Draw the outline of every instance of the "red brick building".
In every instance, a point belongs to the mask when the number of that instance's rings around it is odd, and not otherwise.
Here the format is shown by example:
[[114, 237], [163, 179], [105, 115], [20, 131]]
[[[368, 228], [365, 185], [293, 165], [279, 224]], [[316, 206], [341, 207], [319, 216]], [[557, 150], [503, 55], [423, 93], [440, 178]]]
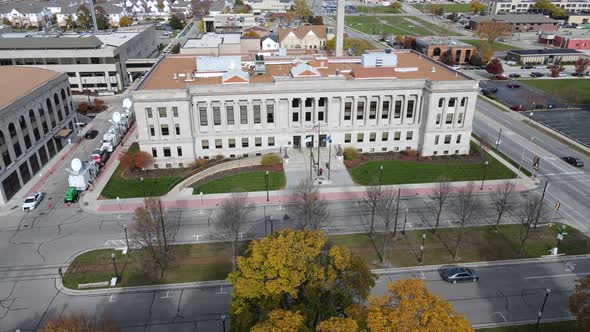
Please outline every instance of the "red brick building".
[[574, 37], [562, 36], [550, 34], [543, 34], [539, 36], [539, 43], [546, 45], [552, 45], [556, 47], [567, 49], [590, 49], [590, 37]]
[[450, 58], [454, 63], [461, 64], [468, 63], [472, 56], [476, 54], [476, 47], [461, 41], [449, 39], [451, 38], [423, 37], [425, 38], [416, 38], [414, 49], [438, 61], [441, 61], [441, 56], [446, 52], [450, 52]]
[[494, 21], [507, 23], [511, 25], [513, 33], [518, 32], [536, 32], [540, 31], [545, 32], [553, 32], [558, 30], [559, 22], [543, 15], [515, 14], [507, 14], [505, 15], [477, 16], [472, 17], [469, 23], [469, 27], [473, 30], [476, 31], [480, 23]]

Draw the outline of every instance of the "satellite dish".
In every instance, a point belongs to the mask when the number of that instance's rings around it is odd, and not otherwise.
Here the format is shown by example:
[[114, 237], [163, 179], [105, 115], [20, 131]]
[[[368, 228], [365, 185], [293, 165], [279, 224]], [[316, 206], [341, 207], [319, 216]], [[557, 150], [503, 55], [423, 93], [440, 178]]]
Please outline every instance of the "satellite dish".
[[71, 161], [71, 167], [74, 172], [77, 172], [82, 169], [82, 161], [80, 159], [76, 158]]
[[129, 98], [125, 98], [123, 101], [123, 108], [128, 109], [132, 107], [133, 103]]
[[112, 121], [117, 124], [121, 121], [121, 114], [118, 112], [114, 112], [112, 116]]

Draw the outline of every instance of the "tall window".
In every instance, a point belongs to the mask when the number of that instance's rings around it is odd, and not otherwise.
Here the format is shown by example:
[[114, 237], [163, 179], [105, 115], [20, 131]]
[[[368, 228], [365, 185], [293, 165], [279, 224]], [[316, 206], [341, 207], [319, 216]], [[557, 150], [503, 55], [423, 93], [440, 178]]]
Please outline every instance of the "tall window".
[[275, 146], [275, 137], [268, 137], [268, 146], [270, 147]]
[[260, 124], [261, 122], [261, 109], [260, 105], [253, 105], [254, 123], [256, 124]]
[[363, 142], [364, 138], [364, 133], [358, 133], [357, 136], [357, 142]]
[[167, 115], [166, 108], [164, 107], [159, 107], [157, 108], [159, 115], [159, 117], [162, 118], [167, 117]]
[[401, 118], [402, 105], [402, 101], [401, 100], [397, 100], [395, 101], [394, 118]]
[[459, 144], [461, 140], [461, 134], [458, 134], [456, 139], [456, 143]]
[[207, 140], [202, 140], [201, 146], [202, 144], [202, 149], [209, 149], [209, 141]]
[[399, 141], [401, 137], [401, 133], [400, 131], [396, 131], [395, 133], [394, 131], [394, 141]]
[[245, 105], [240, 105], [240, 123], [242, 124], [246, 124], [248, 123], [247, 114], [247, 106]]
[[293, 114], [292, 112], [292, 121], [295, 122], [299, 122], [299, 114], [298, 112], [294, 112]]
[[155, 136], [155, 130], [154, 125], [150, 125], [149, 127], [150, 131], [150, 136], [153, 136], [151, 137]]
[[226, 106], [227, 124], [230, 125], [234, 125], [234, 109], [233, 105], [228, 105]]
[[452, 135], [445, 135], [444, 144], [450, 144], [451, 142]]
[[453, 113], [447, 113], [446, 116], [445, 124], [452, 124], [453, 120]]
[[180, 135], [180, 128], [179, 124], [175, 124], [175, 133], [176, 135]]
[[266, 104], [267, 116], [267, 123], [274, 123], [274, 105], [270, 104], [268, 104], [267, 106]]
[[156, 158], [157, 156], [158, 158], [157, 150], [156, 148], [152, 148], [152, 157]]
[[371, 132], [369, 137], [369, 141], [371, 142], [375, 142], [376, 140], [376, 134], [375, 132]]
[[151, 108], [146, 108], [147, 118], [153, 118], [153, 113]]
[[357, 114], [356, 119], [358, 120], [362, 120], [364, 117], [364, 109], [365, 107], [364, 102], [360, 101], [357, 104]]
[[213, 106], [213, 113], [214, 121], [214, 125], [221, 125], [221, 121], [220, 106]]
[[163, 149], [164, 157], [170, 157], [171, 155], [171, 151], [170, 147], [164, 147]]
[[460, 105], [462, 107], [464, 107], [466, 105], [467, 101], [467, 97], [463, 97], [461, 100]]
[[412, 140], [413, 138], [413, 131], [408, 131], [406, 134], [406, 140]]
[[458, 98], [453, 98], [455, 97], [451, 98], [450, 98], [448, 103], [448, 107], [455, 107], [456, 103], [456, 99]]
[[346, 143], [350, 143], [351, 141], [351, 135], [350, 133], [346, 133], [345, 135], [344, 142]]
[[248, 138], [242, 138], [242, 146], [243, 148], [247, 148], [249, 145], [249, 143]]
[[372, 101], [370, 102], [369, 113], [369, 119], [376, 119], [377, 107], [377, 103], [376, 101]]
[[257, 147], [261, 147], [262, 145], [262, 138], [260, 137], [255, 137], [255, 146]]
[[312, 113], [310, 112], [305, 112], [305, 121], [309, 122], [312, 121]]
[[382, 119], [387, 119], [389, 115], [390, 102], [388, 100], [384, 100], [382, 106]]
[[463, 113], [459, 113], [458, 115], [458, 119], [457, 120], [458, 124], [461, 124], [463, 119]]
[[407, 107], [407, 113], [406, 117], [408, 118], [412, 118], [413, 117], [415, 102], [414, 100], [408, 100]]
[[438, 113], [440, 114], [437, 114], [436, 119], [436, 124], [439, 125], [441, 121], [442, 114]]
[[202, 126], [206, 126], [208, 125], [207, 116], [207, 111], [206, 107], [199, 107], [200, 125]]
[[178, 107], [174, 106], [172, 107], [173, 117], [177, 118], [178, 116]]
[[169, 128], [167, 124], [162, 124], [161, 127], [161, 135], [164, 136], [169, 136]]
[[228, 140], [228, 144], [229, 148], [235, 148], [236, 144], [235, 139], [233, 138], [229, 138]]
[[292, 100], [292, 106], [293, 108], [297, 108], [300, 107], [300, 99], [298, 98], [296, 98]]
[[221, 149], [222, 147], [222, 139], [215, 139], [215, 148], [217, 149]]
[[439, 144], [440, 135], [435, 135], [434, 144], [437, 145]]
[[444, 103], [444, 98], [439, 98], [438, 107], [440, 107], [438, 108], [443, 107]]
[[182, 147], [178, 146], [177, 149], [177, 156], [181, 157], [183, 155], [182, 151]]
[[352, 102], [345, 102], [344, 113], [344, 120], [351, 120], [352, 104]]
[[388, 132], [382, 132], [382, 141], [387, 141], [388, 139]]

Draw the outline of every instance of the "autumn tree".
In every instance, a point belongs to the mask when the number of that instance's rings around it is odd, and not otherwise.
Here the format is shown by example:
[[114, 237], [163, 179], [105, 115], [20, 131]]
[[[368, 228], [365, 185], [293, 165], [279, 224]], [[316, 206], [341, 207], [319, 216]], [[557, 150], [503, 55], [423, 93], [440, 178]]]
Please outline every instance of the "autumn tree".
[[440, 55], [440, 62], [441, 62], [447, 65], [451, 66], [455, 64], [455, 62], [452, 51], [451, 49], [448, 49]]
[[183, 28], [185, 23], [184, 22], [181, 18], [181, 17], [177, 15], [174, 15], [170, 18], [169, 23], [173, 30], [179, 30]]
[[577, 320], [578, 326], [579, 331], [590, 331], [590, 275], [578, 280], [573, 293], [569, 299], [569, 307], [572, 314], [576, 316]]
[[442, 297], [437, 297], [429, 291], [423, 280], [415, 279], [403, 279], [388, 284], [388, 293], [381, 297], [371, 297], [368, 310], [367, 325], [371, 332], [388, 332], [392, 331], [401, 332], [428, 331], [463, 332], [474, 331], [468, 320], [454, 310], [449, 302], [445, 301]]
[[12, 24], [10, 20], [8, 18], [4, 17], [2, 20], [2, 25], [8, 26], [12, 26]]
[[382, 237], [382, 246], [380, 258], [381, 263], [385, 260], [390, 238], [392, 237], [391, 229], [393, 225], [395, 231], [397, 226], [397, 219], [399, 204], [398, 190], [390, 189], [385, 189], [380, 195], [377, 202], [377, 213], [384, 226]]
[[349, 317], [332, 317], [319, 323], [316, 328], [316, 332], [351, 332], [358, 331], [359, 326], [357, 322], [353, 319]]
[[117, 332], [121, 330], [118, 325], [108, 318], [98, 319], [84, 313], [76, 313], [78, 314], [65, 315], [61, 315], [51, 319], [47, 320], [39, 330], [39, 332], [64, 332], [73, 331], [96, 332]]
[[439, 16], [442, 16], [444, 13], [444, 8], [440, 5], [431, 5], [430, 10], [431, 14]]
[[287, 311], [287, 310], [276, 309], [270, 312], [267, 317], [263, 318], [263, 320], [256, 324], [250, 331], [253, 332], [293, 332], [304, 331], [304, 317], [298, 312]]
[[559, 77], [560, 72], [561, 72], [559, 67], [553, 67], [555, 68], [551, 68], [550, 76], [556, 78], [554, 77]]
[[440, 217], [444, 208], [449, 195], [451, 191], [450, 181], [446, 175], [442, 175], [437, 178], [432, 193], [431, 198], [434, 202], [434, 210], [436, 219], [435, 222], [435, 226], [433, 231], [435, 234], [439, 225]]
[[401, 3], [398, 1], [394, 1], [396, 2], [393, 2], [388, 6], [395, 11], [397, 11], [401, 9], [402, 7]]
[[499, 75], [503, 73], [504, 72], [503, 67], [501, 62], [499, 58], [494, 58], [487, 64], [485, 70], [489, 73], [493, 75]]
[[587, 70], [590, 64], [590, 59], [585, 57], [584, 58], [580, 58], [574, 63], [576, 73], [581, 74], [585, 73]]
[[124, 16], [119, 19], [119, 26], [122, 27], [127, 27], [131, 25], [132, 25], [133, 21], [131, 18]]
[[460, 227], [457, 230], [456, 242], [453, 254], [453, 259], [457, 260], [459, 256], [458, 255], [460, 244], [462, 240], [465, 225], [472, 219], [474, 213], [479, 207], [479, 202], [475, 194], [475, 185], [470, 182], [465, 187], [458, 191], [455, 200], [451, 205], [451, 209], [457, 218]]
[[492, 58], [494, 54], [493, 48], [491, 43], [486, 40], [480, 40], [480, 42], [478, 46], [477, 47], [477, 53], [473, 56], [475, 57], [479, 57], [480, 62], [476, 64], [478, 65], [483, 64], [487, 64]]
[[197, 22], [197, 29], [201, 32], [205, 32], [204, 20], [202, 19]]
[[[78, 8], [76, 15], [78, 21], [78, 25], [88, 30], [93, 26], [93, 22], [91, 14], [89, 9], [86, 4], [81, 4]], [[94, 6], [95, 14], [98, 30], [106, 30], [108, 27], [108, 21], [107, 17], [106, 12], [103, 7], [99, 6]]]
[[171, 49], [171, 51], [169, 51], [173, 54], [177, 54], [180, 53], [180, 49], [181, 47], [180, 43], [175, 43]]
[[323, 16], [312, 16], [308, 17], [308, 23], [310, 23], [312, 25], [324, 25], [323, 18]]
[[231, 242], [233, 260], [232, 261], [232, 271], [235, 271], [237, 265], [238, 249], [238, 243], [240, 239], [240, 233], [242, 233], [247, 223], [247, 217], [251, 210], [247, 203], [247, 193], [239, 192], [233, 192], [229, 198], [224, 199], [220, 206], [218, 214], [215, 219], [214, 226], [216, 235], [225, 240]]
[[485, 5], [479, 1], [477, 0], [475, 0], [470, 3], [470, 8], [473, 13], [480, 13], [484, 11], [485, 9]]
[[489, 21], [485, 22], [478, 23], [477, 28], [474, 34], [479, 38], [487, 40], [491, 45], [499, 38], [505, 36], [510, 36], [512, 33], [512, 28], [510, 24], [504, 22], [494, 21]]
[[122, 166], [126, 170], [134, 170], [143, 169], [149, 166], [153, 163], [153, 158], [151, 154], [147, 152], [143, 151], [135, 150], [124, 150], [119, 156], [119, 161]]
[[538, 216], [540, 217], [544, 215], [543, 202], [542, 198], [539, 194], [535, 193], [530, 193], [528, 196], [526, 201], [522, 203], [521, 208], [521, 212], [519, 216], [520, 227], [519, 230], [519, 239], [520, 243], [516, 253], [516, 257], [520, 257], [526, 241], [530, 234], [531, 229], [534, 227]]
[[497, 231], [503, 215], [507, 212], [511, 212], [514, 206], [515, 193], [514, 188], [514, 184], [509, 181], [506, 181], [498, 187], [492, 194], [491, 197], [492, 203], [497, 213], [496, 227], [496, 231]]
[[365, 190], [365, 197], [362, 201], [363, 206], [370, 210], [371, 218], [369, 224], [369, 236], [373, 236], [375, 215], [378, 205], [381, 192], [381, 185], [372, 184], [367, 186]]
[[156, 267], [159, 271], [159, 278], [163, 280], [166, 271], [172, 259], [172, 255], [168, 245], [168, 237], [172, 234], [173, 226], [171, 221], [167, 216], [162, 207], [162, 202], [160, 197], [145, 197], [143, 206], [136, 208], [134, 214], [133, 223], [130, 228], [131, 238], [142, 246], [147, 255], [142, 255], [144, 267], [147, 272], [152, 272]]
[[274, 310], [279, 309], [295, 312], [299, 311], [304, 318], [305, 326], [311, 330], [322, 321], [334, 316], [341, 316], [356, 304], [365, 301], [375, 283], [375, 277], [370, 271], [364, 261], [345, 247], [328, 244], [323, 231], [304, 230], [300, 231], [285, 229], [264, 238], [250, 242], [246, 257], [238, 257], [238, 270], [229, 274], [228, 279], [233, 285], [232, 300], [230, 307], [233, 329], [237, 331], [247, 331], [261, 321]]
[[314, 230], [321, 229], [328, 220], [329, 216], [329, 213], [326, 201], [320, 196], [317, 186], [313, 184], [313, 182], [308, 179], [301, 181], [297, 187], [295, 193], [295, 202], [290, 206], [293, 213], [299, 222], [299, 227], [302, 229], [310, 229]]
[[307, 18], [313, 15], [313, 11], [311, 10], [307, 4], [306, 0], [295, 0], [292, 5], [292, 12], [299, 18], [303, 20], [307, 20]]
[[530, 8], [535, 11], [539, 11], [543, 13], [552, 16], [550, 17], [556, 19], [561, 18], [567, 16], [567, 11], [563, 8], [558, 7], [548, 0], [537, 0]]

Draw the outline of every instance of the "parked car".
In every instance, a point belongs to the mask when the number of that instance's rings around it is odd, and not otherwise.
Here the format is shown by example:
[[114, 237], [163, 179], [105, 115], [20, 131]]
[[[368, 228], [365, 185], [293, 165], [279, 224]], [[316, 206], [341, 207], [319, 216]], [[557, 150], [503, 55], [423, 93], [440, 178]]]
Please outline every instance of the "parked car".
[[509, 77], [502, 75], [504, 74], [497, 74], [499, 75], [495, 75], [494, 78], [494, 79], [499, 80], [507, 80], [508, 78]]
[[517, 83], [509, 83], [508, 82], [507, 87], [511, 89], [522, 88], [522, 85]]
[[79, 199], [79, 193], [77, 189], [73, 187], [68, 187], [68, 188], [65, 193], [64, 198], [64, 203], [73, 203], [78, 201]]
[[569, 164], [575, 167], [583, 167], [584, 165], [583, 161], [576, 157], [566, 156], [561, 158]]
[[537, 65], [539, 66], [534, 66], [533, 69], [545, 69], [549, 68], [545, 65]]
[[440, 274], [442, 279], [446, 281], [454, 284], [458, 282], [475, 282], [479, 280], [479, 276], [476, 271], [470, 268], [458, 266], [454, 266], [441, 270]]
[[529, 65], [525, 65], [520, 67], [522, 68], [520, 69], [533, 69], [533, 66]]
[[530, 75], [530, 76], [535, 78], [539, 77], [543, 77], [544, 75], [543, 73], [537, 72], [532, 72]]
[[84, 138], [88, 140], [93, 139], [98, 135], [98, 131], [96, 130], [90, 130], [89, 132], [88, 130], [84, 136]]
[[521, 76], [521, 75], [516, 73], [512, 73], [508, 75], [510, 78], [520, 78]]
[[571, 74], [573, 75], [571, 76], [579, 77], [583, 77], [584, 75], [584, 73], [575, 72]]
[[523, 111], [525, 110], [523, 105], [513, 105], [511, 108], [512, 110], [517, 111]]
[[43, 193], [41, 192], [37, 192], [32, 195], [24, 199], [22, 207], [23, 212], [24, 211], [30, 211], [35, 209], [41, 201], [43, 197]]
[[514, 61], [506, 61], [505, 63], [508, 65], [515, 65], [518, 63]]
[[545, 107], [545, 105], [543, 104], [536, 104], [534, 108], [537, 109], [544, 109]]

